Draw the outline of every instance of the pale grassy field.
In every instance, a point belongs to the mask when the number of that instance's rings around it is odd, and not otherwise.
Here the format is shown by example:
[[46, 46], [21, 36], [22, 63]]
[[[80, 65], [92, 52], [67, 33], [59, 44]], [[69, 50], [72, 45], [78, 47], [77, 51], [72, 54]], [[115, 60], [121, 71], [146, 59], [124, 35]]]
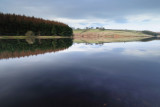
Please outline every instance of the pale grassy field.
[[153, 37], [152, 35], [148, 35], [143, 33], [144, 32], [139, 31], [129, 30], [105, 30], [95, 29], [91, 29], [85, 30], [87, 29], [83, 29], [79, 30], [74, 30], [74, 42], [79, 43], [99, 43], [116, 42], [120, 42], [137, 41], [142, 40], [144, 39]]

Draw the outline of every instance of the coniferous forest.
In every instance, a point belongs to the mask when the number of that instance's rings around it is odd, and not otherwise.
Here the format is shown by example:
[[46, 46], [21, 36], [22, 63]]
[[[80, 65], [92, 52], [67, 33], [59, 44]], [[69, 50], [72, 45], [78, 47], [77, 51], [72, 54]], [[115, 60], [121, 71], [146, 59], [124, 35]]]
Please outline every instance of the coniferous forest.
[[65, 24], [60, 22], [55, 21], [45, 20], [40, 18], [30, 17], [24, 15], [8, 14], [0, 13], [0, 36], [17, 36], [32, 35], [45, 36], [49, 36], [53, 35], [58, 36], [72, 36], [73, 33], [72, 28]]

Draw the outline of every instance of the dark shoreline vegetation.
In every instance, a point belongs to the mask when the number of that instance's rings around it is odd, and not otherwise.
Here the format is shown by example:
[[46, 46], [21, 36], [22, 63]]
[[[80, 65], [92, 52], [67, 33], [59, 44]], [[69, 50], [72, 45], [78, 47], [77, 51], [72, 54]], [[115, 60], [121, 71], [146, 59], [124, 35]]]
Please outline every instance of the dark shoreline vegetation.
[[55, 52], [67, 49], [68, 48], [73, 45], [73, 40], [71, 38], [51, 39], [39, 39], [29, 38], [27, 39], [0, 39], [0, 59], [13, 58], [17, 57], [21, 57], [33, 55], [43, 54], [49, 52]]
[[39, 36], [52, 36], [50, 35], [58, 36], [72, 36], [73, 34], [72, 28], [65, 24], [60, 22], [55, 21], [45, 20], [41, 18], [30, 17], [23, 15], [7, 14], [0, 13], [0, 36], [32, 36], [36, 35]]
[[154, 36], [156, 36], [160, 35], [160, 33], [158, 33], [150, 31], [144, 30], [146, 31], [142, 31], [142, 33]]

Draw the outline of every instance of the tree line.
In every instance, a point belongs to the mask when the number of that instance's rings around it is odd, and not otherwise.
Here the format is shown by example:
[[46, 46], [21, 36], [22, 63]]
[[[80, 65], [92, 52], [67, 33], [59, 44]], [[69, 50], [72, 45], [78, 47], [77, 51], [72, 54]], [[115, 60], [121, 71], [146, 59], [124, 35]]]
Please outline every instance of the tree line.
[[142, 31], [142, 33], [154, 36], [158, 36], [159, 34], [160, 33], [150, 31], [144, 30], [146, 31]]
[[47, 36], [55, 35], [58, 36], [72, 36], [73, 34], [72, 28], [65, 24], [60, 22], [47, 20], [40, 18], [31, 17], [23, 15], [9, 14], [0, 13], [0, 35], [3, 36], [7, 35], [8, 36], [12, 36], [29, 35]]

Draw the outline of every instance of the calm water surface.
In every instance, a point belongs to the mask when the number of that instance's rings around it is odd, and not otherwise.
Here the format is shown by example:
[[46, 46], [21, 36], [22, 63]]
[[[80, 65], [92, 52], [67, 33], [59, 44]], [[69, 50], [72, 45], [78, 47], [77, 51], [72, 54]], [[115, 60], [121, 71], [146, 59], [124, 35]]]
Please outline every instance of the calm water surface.
[[[37, 41], [38, 46], [31, 42], [27, 45], [28, 44], [23, 44], [25, 48], [17, 47], [21, 46], [24, 41], [16, 41], [12, 40], [12, 42], [21, 44], [14, 47], [9, 45], [1, 46], [0, 61], [0, 107], [160, 107], [160, 41], [156, 40], [145, 42], [125, 42], [97, 44], [75, 43], [69, 42], [68, 45], [61, 41], [55, 41], [45, 42], [45, 40]], [[55, 48], [55, 43], [60, 43], [56, 45], [57, 46], [63, 45], [60, 47], [56, 47]], [[31, 46], [35, 49], [28, 48], [27, 46]]]

